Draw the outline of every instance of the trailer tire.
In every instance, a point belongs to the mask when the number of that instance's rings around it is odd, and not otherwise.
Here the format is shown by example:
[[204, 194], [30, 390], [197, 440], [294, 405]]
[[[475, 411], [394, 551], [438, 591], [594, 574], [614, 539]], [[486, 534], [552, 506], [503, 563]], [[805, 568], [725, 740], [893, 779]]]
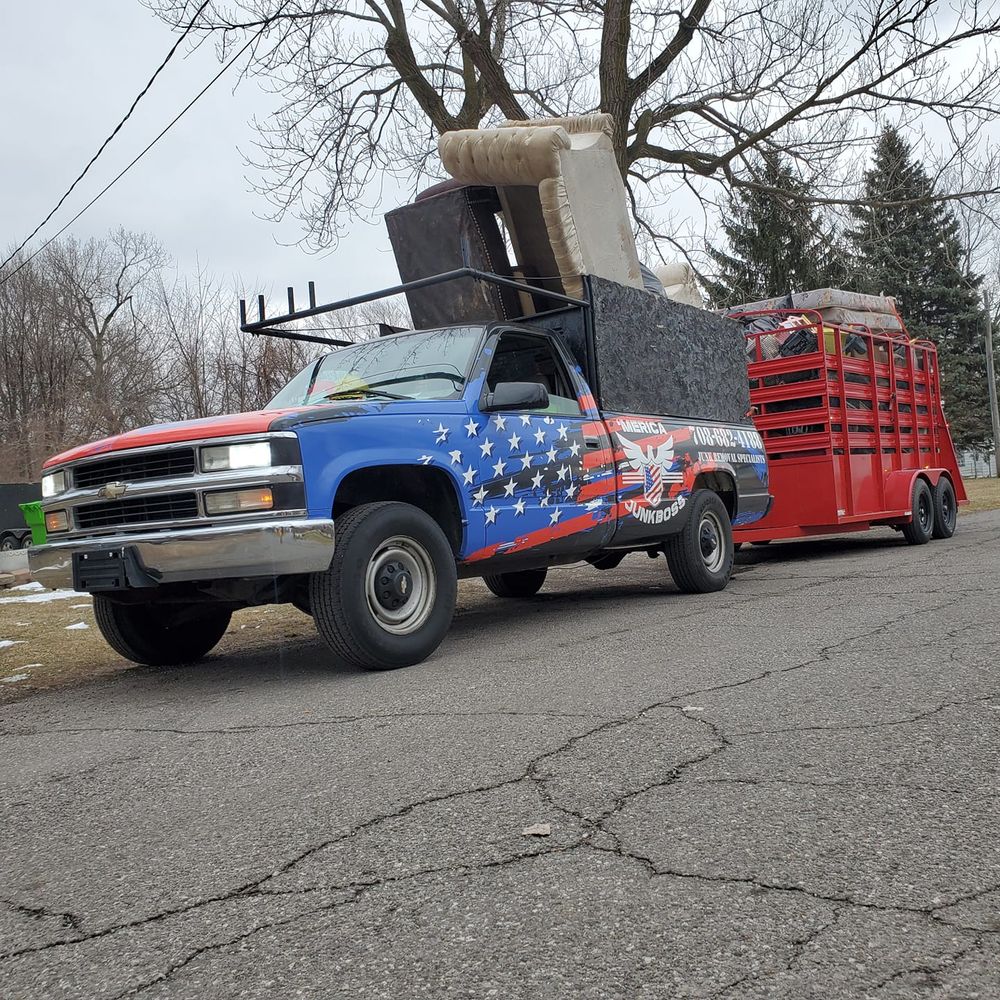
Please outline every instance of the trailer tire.
[[933, 538], [938, 539], [944, 539], [952, 537], [957, 527], [957, 501], [954, 487], [948, 478], [942, 475], [933, 490]]
[[97, 625], [108, 645], [123, 657], [137, 663], [155, 666], [172, 666], [197, 661], [210, 651], [221, 639], [230, 623], [232, 611], [207, 604], [172, 605], [168, 604], [119, 604], [101, 595], [93, 595], [93, 606]]
[[371, 670], [387, 670], [416, 664], [427, 658], [441, 644], [451, 624], [457, 592], [457, 573], [454, 554], [443, 530], [429, 514], [408, 503], [381, 501], [359, 505], [336, 517], [336, 545], [329, 569], [311, 575], [309, 582], [309, 603], [318, 633], [339, 658], [355, 666]]
[[0, 538], [0, 551], [7, 552], [17, 550], [19, 547], [19, 543], [17, 537], [12, 533], [5, 533]]
[[925, 479], [918, 477], [915, 481], [911, 501], [912, 516], [910, 521], [902, 525], [901, 530], [908, 544], [918, 545], [925, 544], [931, 540], [934, 526], [934, 502], [930, 486]]
[[682, 529], [665, 542], [665, 552], [670, 573], [679, 589], [687, 593], [705, 593], [721, 591], [726, 587], [731, 576], [734, 558], [734, 549], [730, 519], [723, 501], [713, 492], [705, 490], [694, 492], [689, 503], [689, 512]]
[[547, 569], [538, 569], [496, 574], [485, 575], [483, 579], [488, 589], [495, 595], [502, 598], [526, 599], [535, 596], [543, 586], [547, 575]]

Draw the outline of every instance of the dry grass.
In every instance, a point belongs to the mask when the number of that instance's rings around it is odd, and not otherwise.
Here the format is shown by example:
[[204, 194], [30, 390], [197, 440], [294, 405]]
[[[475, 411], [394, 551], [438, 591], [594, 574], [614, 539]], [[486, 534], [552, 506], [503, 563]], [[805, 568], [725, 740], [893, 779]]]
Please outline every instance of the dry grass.
[[968, 506], [961, 508], [965, 511], [975, 511], [1000, 509], [1000, 479], [995, 478], [963, 479], [970, 502]]

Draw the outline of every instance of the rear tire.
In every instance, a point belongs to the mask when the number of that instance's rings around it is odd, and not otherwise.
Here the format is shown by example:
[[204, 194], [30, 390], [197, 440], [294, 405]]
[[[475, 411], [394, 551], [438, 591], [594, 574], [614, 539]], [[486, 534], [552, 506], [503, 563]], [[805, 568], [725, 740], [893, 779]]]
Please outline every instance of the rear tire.
[[941, 476], [933, 491], [933, 539], [943, 539], [952, 537], [957, 527], [957, 500], [953, 485], [945, 476]]
[[525, 599], [535, 596], [544, 584], [547, 574], [547, 569], [543, 568], [533, 570], [487, 575], [483, 577], [485, 584], [494, 595], [503, 598]]
[[907, 542], [913, 545], [925, 544], [931, 540], [934, 526], [934, 503], [930, 485], [922, 478], [917, 478], [914, 484], [911, 500], [912, 517], [910, 521], [902, 525], [901, 530]]
[[120, 655], [137, 663], [156, 666], [171, 666], [198, 661], [219, 642], [229, 625], [232, 612], [206, 604], [175, 605], [167, 604], [119, 604], [95, 593], [93, 603], [97, 625], [107, 643]]
[[694, 492], [688, 506], [689, 512], [683, 528], [666, 541], [665, 551], [670, 573], [679, 589], [687, 593], [707, 593], [724, 590], [730, 578], [734, 559], [734, 548], [729, 515], [721, 499], [714, 493], [706, 490]]
[[367, 670], [388, 670], [419, 663], [433, 653], [447, 634], [453, 616], [457, 590], [457, 574], [454, 553], [441, 527], [427, 513], [407, 503], [378, 502], [359, 505], [336, 519], [336, 544], [330, 568], [309, 577], [309, 605], [320, 636], [340, 659]]

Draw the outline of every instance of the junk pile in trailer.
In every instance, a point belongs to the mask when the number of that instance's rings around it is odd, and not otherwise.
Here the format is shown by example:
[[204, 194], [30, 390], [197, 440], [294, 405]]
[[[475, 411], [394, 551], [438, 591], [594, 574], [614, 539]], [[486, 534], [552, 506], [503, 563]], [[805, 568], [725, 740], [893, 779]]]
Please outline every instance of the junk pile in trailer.
[[863, 530], [876, 525], [892, 525], [914, 544], [954, 534], [958, 505], [967, 500], [942, 401], [937, 350], [931, 341], [910, 338], [893, 299], [826, 288], [729, 308], [726, 312], [745, 326], [753, 421], [764, 442], [771, 475], [772, 509], [764, 519], [733, 534], [738, 541], [763, 543], [775, 539]]

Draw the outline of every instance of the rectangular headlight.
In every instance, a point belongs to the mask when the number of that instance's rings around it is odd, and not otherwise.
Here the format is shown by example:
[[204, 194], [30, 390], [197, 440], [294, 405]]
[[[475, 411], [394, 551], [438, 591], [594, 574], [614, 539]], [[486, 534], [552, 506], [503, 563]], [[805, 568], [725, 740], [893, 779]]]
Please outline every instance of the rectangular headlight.
[[42, 476], [41, 484], [42, 494], [43, 498], [51, 497], [65, 491], [67, 487], [66, 476], [65, 470], [47, 474]]
[[68, 530], [69, 526], [68, 515], [66, 510], [48, 511], [45, 516], [45, 526], [47, 532], [60, 532]]
[[271, 465], [271, 446], [269, 441], [260, 441], [218, 446], [205, 447], [201, 449], [201, 466], [203, 471], [208, 472], [258, 468], [264, 468]]
[[269, 487], [244, 490], [209, 493], [204, 496], [205, 512], [210, 515], [216, 515], [272, 509], [274, 505], [273, 494]]

